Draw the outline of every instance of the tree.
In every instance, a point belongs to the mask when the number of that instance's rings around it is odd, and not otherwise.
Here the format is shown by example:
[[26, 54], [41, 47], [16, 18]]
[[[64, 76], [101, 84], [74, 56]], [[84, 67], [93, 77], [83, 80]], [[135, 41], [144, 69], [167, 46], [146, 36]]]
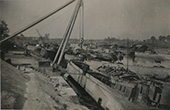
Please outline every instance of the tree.
[[156, 39], [155, 36], [153, 36], [149, 39], [151, 39], [152, 43], [155, 43]]
[[167, 35], [167, 41], [169, 41], [170, 43], [170, 35]]
[[159, 36], [159, 41], [165, 42], [166, 37], [164, 36]]
[[9, 36], [8, 33], [9, 35], [9, 30], [8, 26], [5, 21], [0, 21], [0, 40], [4, 39], [4, 38]]

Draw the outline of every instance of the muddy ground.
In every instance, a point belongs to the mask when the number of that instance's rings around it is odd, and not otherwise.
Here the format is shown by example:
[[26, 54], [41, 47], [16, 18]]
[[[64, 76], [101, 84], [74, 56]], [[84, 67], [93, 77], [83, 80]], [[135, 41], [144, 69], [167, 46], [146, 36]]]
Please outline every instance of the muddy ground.
[[[26, 57], [22, 55], [13, 55], [10, 51], [6, 58], [7, 59], [11, 58], [11, 61], [12, 65], [7, 63], [3, 61], [1, 61], [2, 66], [1, 81], [1, 108], [4, 109], [14, 109], [35, 110], [88, 110], [88, 108], [80, 104], [79, 99], [78, 101], [78, 96], [71, 97], [68, 95], [63, 95], [66, 94], [60, 91], [55, 91], [54, 85], [50, 83], [49, 77], [41, 72], [36, 71], [30, 68], [32, 66], [34, 67], [36, 63], [35, 59], [30, 57]], [[20, 68], [19, 68], [15, 65], [20, 65]]]
[[84, 106], [80, 105], [78, 99], [72, 99], [72, 98], [68, 96], [64, 96], [60, 91], [55, 91], [54, 86], [50, 83], [49, 78], [48, 78], [42, 74], [38, 72], [32, 71], [28, 71], [27, 75], [28, 74], [30, 78], [30, 81], [25, 85], [27, 85], [25, 97], [28, 99], [25, 102], [23, 109], [41, 110], [76, 110], [86, 110], [88, 109]]

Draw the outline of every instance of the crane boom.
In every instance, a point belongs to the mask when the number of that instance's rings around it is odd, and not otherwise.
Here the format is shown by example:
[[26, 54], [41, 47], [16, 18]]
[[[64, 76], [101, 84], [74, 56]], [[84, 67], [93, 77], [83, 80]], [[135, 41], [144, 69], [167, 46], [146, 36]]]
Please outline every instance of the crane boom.
[[40, 30], [36, 29], [37, 33], [38, 33], [39, 37], [43, 37], [42, 36], [39, 31]]
[[20, 34], [28, 29], [41, 22], [47, 18], [51, 16], [57, 12], [64, 8], [75, 1], [76, 0], [71, 0], [73, 1], [70, 1], [60, 7], [52, 12], [48, 14], [37, 20], [25, 27], [14, 33], [8, 37], [7, 37], [0, 41], [0, 44], [18, 35], [19, 34]]
[[54, 65], [57, 59], [58, 59], [57, 64], [59, 65], [63, 56], [64, 52], [65, 49], [71, 34], [76, 20], [79, 10], [83, 3], [82, 4], [82, 0], [80, 0], [78, 1], [72, 16], [70, 20], [69, 24], [67, 28], [62, 41], [55, 57], [52, 63], [52, 67]]

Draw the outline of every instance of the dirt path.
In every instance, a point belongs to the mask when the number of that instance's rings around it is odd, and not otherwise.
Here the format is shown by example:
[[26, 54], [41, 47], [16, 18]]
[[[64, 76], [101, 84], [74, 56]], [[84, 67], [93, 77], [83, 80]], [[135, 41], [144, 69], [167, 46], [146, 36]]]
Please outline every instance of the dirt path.
[[25, 97], [27, 98], [24, 105], [23, 109], [26, 110], [88, 110], [88, 108], [84, 106], [83, 106], [78, 102], [74, 99], [71, 99], [69, 96], [60, 94], [60, 92], [54, 91], [54, 89], [52, 85], [50, 85], [48, 78], [44, 76], [40, 73], [36, 72], [32, 70], [28, 70], [27, 72], [30, 78], [30, 81], [25, 85], [27, 85]]
[[39, 84], [39, 83], [37, 79], [36, 78], [35, 73], [34, 73], [27, 74], [30, 76], [30, 80], [27, 84], [27, 87], [25, 96], [27, 99], [24, 105], [23, 109], [36, 110], [57, 110], [52, 106], [56, 105], [56, 102], [52, 99], [51, 98], [48, 94], [44, 93], [41, 89], [40, 91]]
[[[42, 74], [43, 70], [39, 72], [34, 69], [28, 67], [30, 66], [25, 66], [22, 64], [29, 64], [33, 67], [37, 65], [37, 60], [31, 57], [29, 57], [18, 55], [10, 54], [10, 55], [5, 58], [7, 58], [11, 59], [13, 64], [17, 64], [22, 65], [19, 70], [16, 71], [16, 68], [8, 65], [4, 63], [3, 74], [4, 89], [2, 90], [5, 90], [10, 93], [11, 97], [10, 97], [13, 102], [9, 101], [9, 96], [6, 96], [6, 92], [3, 97], [7, 99], [4, 102], [6, 108], [14, 108], [13, 103], [17, 103], [15, 108], [21, 108], [25, 110], [88, 110], [88, 108], [80, 104], [78, 96], [72, 96], [67, 94], [68, 90], [68, 89], [63, 89], [60, 91], [56, 91], [54, 85], [45, 74]], [[62, 89], [66, 86], [64, 85], [60, 85]], [[49, 73], [51, 72], [43, 72], [49, 74], [47, 75], [51, 75]], [[17, 99], [19, 101], [15, 101], [13, 98]], [[55, 74], [57, 73], [52, 73], [52, 77]], [[5, 88], [7, 84], [9, 87]], [[11, 93], [15, 94], [16, 95], [11, 95]]]

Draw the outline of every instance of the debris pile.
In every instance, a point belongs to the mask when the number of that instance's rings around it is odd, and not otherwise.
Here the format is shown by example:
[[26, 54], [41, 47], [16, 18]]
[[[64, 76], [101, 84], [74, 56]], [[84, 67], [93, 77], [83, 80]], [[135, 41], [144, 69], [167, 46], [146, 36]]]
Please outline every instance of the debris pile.
[[139, 76], [135, 73], [129, 70], [122, 67], [117, 67], [106, 65], [108, 66], [105, 65], [103, 65], [99, 67], [96, 69], [100, 72], [105, 73], [108, 77], [112, 76], [110, 77], [116, 77], [120, 79], [132, 81], [131, 80], [133, 81], [134, 80], [139, 80]]

